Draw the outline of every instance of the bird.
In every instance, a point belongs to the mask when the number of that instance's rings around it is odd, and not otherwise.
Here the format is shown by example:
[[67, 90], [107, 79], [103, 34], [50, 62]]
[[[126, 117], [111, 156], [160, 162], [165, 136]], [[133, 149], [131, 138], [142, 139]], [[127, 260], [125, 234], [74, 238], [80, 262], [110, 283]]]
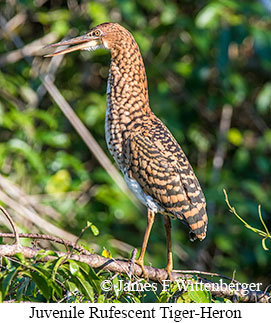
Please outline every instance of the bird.
[[70, 53], [74, 51], [83, 50], [93, 51], [102, 48], [111, 51], [111, 60], [106, 93], [105, 136], [108, 148], [116, 163], [122, 173], [129, 188], [134, 194], [147, 208], [147, 223], [141, 250], [136, 262], [142, 268], [142, 275], [147, 276], [144, 264], [144, 258], [152, 226], [157, 212], [163, 216], [166, 231], [167, 251], [167, 265], [165, 269], [170, 280], [172, 276], [173, 262], [171, 235], [171, 219], [178, 219], [189, 228], [190, 240], [203, 240], [206, 235], [208, 219], [206, 209], [206, 201], [199, 182], [185, 154], [169, 130], [155, 114], [150, 110], [147, 80], [144, 63], [139, 47], [131, 33], [118, 23], [106, 22], [96, 26], [83, 35], [46, 46], [48, 47], [71, 46], [64, 49], [44, 56], [49, 57]]

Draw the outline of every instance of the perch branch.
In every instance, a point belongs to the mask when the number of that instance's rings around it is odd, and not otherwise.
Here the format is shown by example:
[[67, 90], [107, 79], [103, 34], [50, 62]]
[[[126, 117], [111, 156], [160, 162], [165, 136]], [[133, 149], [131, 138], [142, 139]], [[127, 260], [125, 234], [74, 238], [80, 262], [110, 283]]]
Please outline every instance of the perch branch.
[[[70, 259], [82, 262], [87, 264], [92, 268], [101, 270], [102, 269], [114, 273], [121, 273], [125, 274], [129, 273], [130, 267], [131, 267], [129, 261], [124, 259], [109, 259], [96, 254], [72, 254], [69, 252], [54, 251], [59, 258], [64, 256]], [[219, 283], [215, 289], [209, 291], [213, 294], [211, 295], [231, 299], [238, 298], [243, 302], [256, 302], [267, 303], [271, 300], [269, 294], [259, 291], [252, 290], [241, 287], [235, 290], [234, 290], [224, 283], [220, 287]], [[167, 280], [168, 274], [166, 270], [149, 266], [145, 266], [146, 273], [150, 280], [157, 282]], [[181, 280], [189, 284], [195, 284], [195, 275], [197, 271], [184, 274], [179, 272], [174, 271], [172, 274], [172, 279], [176, 281]], [[18, 251], [17, 244], [11, 245], [0, 245], [0, 256], [13, 257]], [[22, 246], [20, 252], [27, 258], [34, 258], [43, 250], [39, 248], [31, 248]], [[209, 289], [213, 282], [197, 275], [197, 279], [203, 288]], [[138, 277], [143, 277], [143, 275], [141, 267], [134, 263], [133, 273]], [[39, 260], [42, 261], [49, 261], [56, 258], [53, 256], [47, 256]]]

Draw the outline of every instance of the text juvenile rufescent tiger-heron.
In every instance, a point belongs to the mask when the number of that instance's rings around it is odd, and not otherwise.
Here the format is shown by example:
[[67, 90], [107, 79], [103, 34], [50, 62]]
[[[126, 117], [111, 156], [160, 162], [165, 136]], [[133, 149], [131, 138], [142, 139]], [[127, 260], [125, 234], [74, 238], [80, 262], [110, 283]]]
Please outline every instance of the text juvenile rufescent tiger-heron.
[[201, 187], [186, 156], [177, 142], [165, 125], [154, 115], [150, 108], [148, 95], [147, 80], [143, 60], [138, 46], [130, 32], [123, 27], [116, 23], [103, 23], [93, 28], [83, 36], [53, 44], [47, 47], [53, 47], [69, 45], [73, 46], [46, 56], [49, 57], [68, 53], [79, 50], [87, 50], [91, 51], [101, 48], [109, 49], [112, 55], [107, 88], [107, 105], [105, 121], [105, 131], [108, 148], [123, 175], [128, 186], [135, 195], [148, 209], [147, 225], [140, 254], [136, 263], [141, 266], [144, 276], [144, 257], [150, 232], [154, 221], [155, 213], [163, 214], [166, 232], [168, 255], [168, 262], [166, 269], [170, 279], [173, 266], [171, 243], [171, 227], [170, 218], [177, 218], [189, 226], [191, 238], [203, 240], [206, 235], [207, 224], [206, 203]]

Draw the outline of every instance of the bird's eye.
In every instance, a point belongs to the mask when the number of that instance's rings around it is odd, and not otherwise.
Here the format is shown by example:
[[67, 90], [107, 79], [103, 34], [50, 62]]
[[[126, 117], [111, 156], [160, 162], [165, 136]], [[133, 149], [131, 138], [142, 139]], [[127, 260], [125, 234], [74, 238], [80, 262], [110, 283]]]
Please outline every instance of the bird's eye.
[[96, 37], [100, 36], [101, 32], [98, 30], [96, 30], [91, 34]]

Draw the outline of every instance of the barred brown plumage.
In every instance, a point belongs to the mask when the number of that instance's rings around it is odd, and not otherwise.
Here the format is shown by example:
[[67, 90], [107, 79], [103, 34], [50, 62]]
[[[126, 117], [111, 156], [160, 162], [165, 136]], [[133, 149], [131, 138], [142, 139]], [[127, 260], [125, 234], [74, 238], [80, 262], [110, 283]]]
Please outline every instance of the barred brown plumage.
[[109, 150], [121, 171], [128, 185], [141, 202], [148, 207], [148, 221], [140, 255], [137, 261], [144, 274], [144, 256], [155, 213], [159, 212], [164, 215], [167, 236], [168, 258], [168, 264], [166, 268], [170, 276], [173, 267], [171, 247], [171, 234], [170, 217], [179, 219], [189, 226], [193, 238], [204, 239], [206, 235], [207, 223], [206, 204], [204, 196], [199, 183], [187, 158], [179, 145], [168, 129], [152, 112], [149, 106], [147, 80], [143, 60], [138, 46], [130, 32], [123, 27], [116, 23], [104, 23], [93, 28], [85, 35], [48, 46], [77, 45], [47, 56], [53, 56], [68, 53], [79, 49], [90, 50], [101, 48], [109, 49], [112, 56], [107, 89], [107, 104], [105, 124], [106, 139]]

